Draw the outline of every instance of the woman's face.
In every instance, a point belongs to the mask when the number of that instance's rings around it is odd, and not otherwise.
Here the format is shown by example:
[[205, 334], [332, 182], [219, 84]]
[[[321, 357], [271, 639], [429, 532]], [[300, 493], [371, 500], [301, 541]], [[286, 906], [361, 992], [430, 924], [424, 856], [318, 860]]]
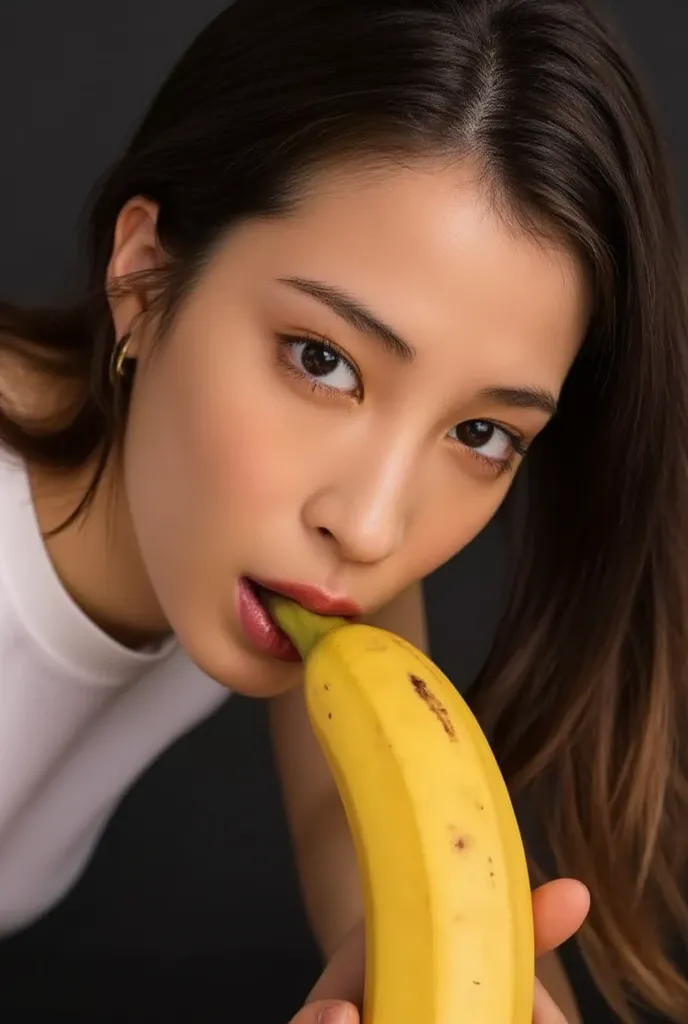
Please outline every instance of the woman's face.
[[[215, 253], [164, 341], [149, 354], [144, 331], [133, 337], [138, 363], [125, 448], [125, 480], [129, 514], [141, 557], [162, 612], [191, 656], [206, 672], [240, 692], [265, 695], [287, 688], [299, 676], [262, 622], [254, 583], [316, 587], [302, 599], [326, 610], [328, 597], [370, 613], [453, 556], [484, 527], [504, 498], [528, 446], [549, 420], [585, 330], [587, 311], [582, 275], [569, 253], [505, 225], [482, 192], [469, 164], [459, 168], [418, 168], [322, 175], [291, 216], [248, 222], [232, 231]], [[133, 203], [121, 215], [111, 270], [118, 275], [150, 265], [154, 227], [143, 206]]]

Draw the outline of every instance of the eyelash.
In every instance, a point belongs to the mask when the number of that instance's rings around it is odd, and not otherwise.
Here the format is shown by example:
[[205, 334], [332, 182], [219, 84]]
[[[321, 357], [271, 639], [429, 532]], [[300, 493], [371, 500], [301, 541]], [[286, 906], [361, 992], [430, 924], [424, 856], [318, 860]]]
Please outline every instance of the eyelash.
[[498, 477], [515, 469], [516, 461], [525, 457], [528, 447], [524, 438], [520, 435], [491, 420], [480, 420], [489, 424], [504, 434], [509, 440], [512, 450], [511, 454], [507, 459], [499, 460], [485, 456], [476, 450], [464, 445], [461, 446], [468, 454], [478, 460]]
[[[278, 336], [278, 357], [281, 367], [294, 378], [309, 385], [312, 391], [325, 393], [340, 399], [353, 397], [359, 403], [363, 397], [363, 386], [360, 371], [354, 362], [334, 343], [321, 337], [305, 334], [294, 335], [282, 334]], [[359, 382], [359, 387], [355, 394], [330, 387], [325, 383], [302, 372], [289, 358], [288, 354], [291, 348], [300, 343], [311, 344], [319, 346], [335, 355], [347, 365]], [[488, 457], [460, 442], [454, 442], [497, 476], [514, 469], [516, 459], [525, 457], [529, 446], [525, 439], [519, 434], [492, 420], [474, 421], [488, 423], [508, 437], [513, 453], [506, 459], [500, 460]]]
[[[310, 386], [312, 390], [326, 393], [340, 399], [349, 399], [353, 398], [358, 402], [362, 401], [363, 395], [362, 375], [359, 369], [349, 356], [344, 353], [337, 345], [321, 337], [306, 334], [300, 335], [278, 335], [279, 346], [278, 355], [281, 366], [292, 376]], [[324, 350], [330, 352], [347, 365], [360, 384], [358, 389], [353, 393], [329, 386], [325, 383], [302, 372], [289, 358], [289, 352], [296, 344], [306, 344], [319, 346]]]

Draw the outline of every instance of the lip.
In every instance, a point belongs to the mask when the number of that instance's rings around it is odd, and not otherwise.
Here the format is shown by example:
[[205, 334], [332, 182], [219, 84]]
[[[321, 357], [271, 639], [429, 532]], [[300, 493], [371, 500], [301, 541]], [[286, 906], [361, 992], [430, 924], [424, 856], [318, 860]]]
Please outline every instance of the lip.
[[265, 656], [285, 662], [299, 662], [301, 658], [293, 643], [272, 618], [269, 613], [256, 589], [256, 581], [243, 576], [239, 582], [237, 594], [237, 612], [244, 635], [252, 647]]
[[356, 603], [347, 598], [333, 596], [322, 589], [312, 585], [272, 580], [255, 579], [254, 582], [265, 589], [278, 593], [295, 601], [311, 612], [323, 615], [335, 615], [349, 618], [361, 615], [362, 610]]

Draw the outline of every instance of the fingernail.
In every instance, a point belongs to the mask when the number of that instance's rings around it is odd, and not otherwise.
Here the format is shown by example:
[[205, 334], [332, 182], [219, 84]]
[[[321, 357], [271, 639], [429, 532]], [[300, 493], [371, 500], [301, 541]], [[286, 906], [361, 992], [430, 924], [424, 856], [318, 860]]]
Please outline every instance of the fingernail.
[[318, 1024], [347, 1024], [349, 1013], [347, 1005], [333, 1004], [322, 1009], [318, 1016]]

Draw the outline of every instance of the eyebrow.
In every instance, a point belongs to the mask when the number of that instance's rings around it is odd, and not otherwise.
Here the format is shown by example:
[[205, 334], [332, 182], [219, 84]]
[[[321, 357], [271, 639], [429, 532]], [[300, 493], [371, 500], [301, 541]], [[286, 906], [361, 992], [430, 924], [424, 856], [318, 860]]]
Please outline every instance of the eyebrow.
[[297, 277], [285, 277], [277, 280], [314, 298], [325, 305], [355, 329], [369, 335], [379, 341], [386, 349], [405, 362], [412, 362], [416, 355], [414, 347], [400, 336], [397, 332], [358, 301], [338, 288], [323, 282]]
[[[413, 362], [417, 353], [413, 346], [360, 302], [337, 287], [324, 282], [300, 277], [289, 276], [278, 278], [279, 282], [310, 296], [325, 305], [355, 329], [367, 334], [376, 339], [389, 351], [405, 362]], [[516, 408], [534, 409], [545, 413], [550, 417], [556, 414], [558, 406], [557, 400], [551, 392], [537, 387], [516, 387], [492, 386], [481, 390], [478, 398]]]
[[533, 409], [544, 412], [550, 417], [554, 416], [558, 409], [558, 404], [554, 395], [546, 389], [534, 387], [504, 387], [494, 386], [483, 389], [479, 394], [479, 398], [515, 408]]

